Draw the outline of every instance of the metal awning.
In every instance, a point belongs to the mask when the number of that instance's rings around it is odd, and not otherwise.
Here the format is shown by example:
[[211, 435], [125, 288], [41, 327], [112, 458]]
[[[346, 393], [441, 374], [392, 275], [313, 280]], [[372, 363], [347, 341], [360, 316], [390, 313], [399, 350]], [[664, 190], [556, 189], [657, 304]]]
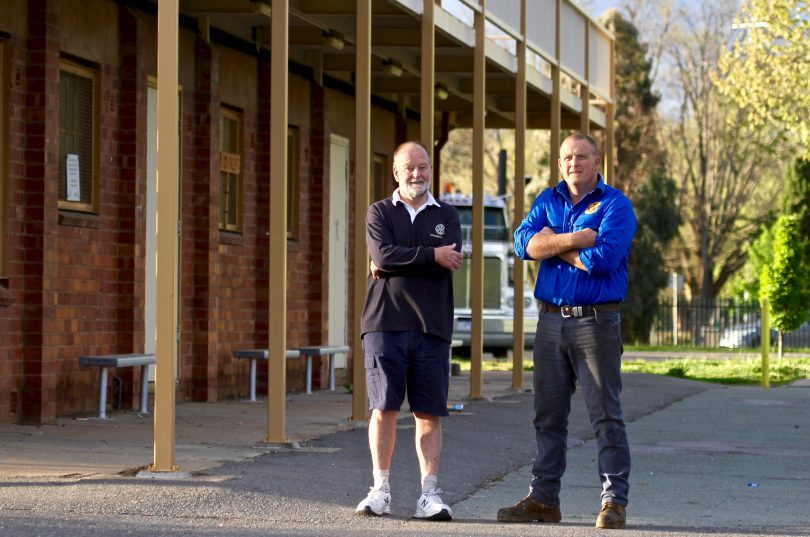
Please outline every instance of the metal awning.
[[[559, 66], [562, 78], [560, 98], [562, 128], [580, 128], [585, 93], [590, 129], [606, 128], [605, 105], [612, 103], [610, 83], [612, 36], [605, 28], [590, 18], [575, 4], [567, 0], [528, 0], [527, 5], [527, 129], [551, 129], [552, 66]], [[421, 74], [422, 0], [373, 0], [372, 5], [372, 95], [405, 111], [420, 113]], [[311, 71], [314, 78], [325, 83], [355, 85], [357, 0], [289, 0], [289, 56], [291, 61]], [[435, 3], [435, 111], [448, 113], [449, 128], [472, 127], [474, 50], [475, 44], [472, 15], [478, 8], [478, 0], [442, 0]], [[516, 44], [522, 37], [519, 30], [520, 0], [500, 0], [487, 3], [486, 54], [486, 128], [515, 128], [517, 59]], [[210, 37], [212, 29], [260, 49], [270, 50], [270, 0], [181, 0], [180, 14], [197, 21], [199, 30]], [[557, 29], [558, 10], [561, 31]]]

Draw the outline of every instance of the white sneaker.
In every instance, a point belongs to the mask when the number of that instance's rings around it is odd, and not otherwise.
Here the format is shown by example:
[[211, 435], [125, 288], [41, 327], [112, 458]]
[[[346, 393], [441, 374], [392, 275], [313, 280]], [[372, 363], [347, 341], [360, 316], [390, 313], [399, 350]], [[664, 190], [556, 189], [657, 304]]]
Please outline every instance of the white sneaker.
[[441, 521], [452, 520], [452, 511], [450, 507], [444, 503], [439, 495], [442, 491], [439, 489], [434, 489], [433, 491], [421, 494], [417, 502], [417, 507], [413, 518]]
[[389, 489], [376, 489], [372, 487], [366, 498], [357, 505], [356, 513], [378, 516], [386, 514], [390, 514], [391, 495]]

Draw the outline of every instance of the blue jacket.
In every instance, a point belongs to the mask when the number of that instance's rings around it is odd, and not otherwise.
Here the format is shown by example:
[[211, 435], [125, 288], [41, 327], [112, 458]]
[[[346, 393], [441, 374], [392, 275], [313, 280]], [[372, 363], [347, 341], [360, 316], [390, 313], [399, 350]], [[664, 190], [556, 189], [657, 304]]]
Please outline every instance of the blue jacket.
[[546, 189], [536, 199], [529, 213], [514, 233], [514, 247], [516, 255], [523, 259], [532, 259], [527, 256], [526, 249], [531, 237], [545, 227], [550, 227], [556, 233], [567, 233], [589, 228], [598, 231], [595, 246], [579, 250], [579, 257], [588, 272], [578, 269], [557, 257], [542, 261], [535, 286], [535, 297], [544, 302], [556, 305], [586, 305], [620, 301], [624, 300], [628, 283], [627, 263], [631, 244], [636, 228], [636, 220], [631, 203], [622, 192], [604, 183], [600, 175], [596, 187], [575, 205], [571, 205], [567, 184], [562, 180], [553, 188]]

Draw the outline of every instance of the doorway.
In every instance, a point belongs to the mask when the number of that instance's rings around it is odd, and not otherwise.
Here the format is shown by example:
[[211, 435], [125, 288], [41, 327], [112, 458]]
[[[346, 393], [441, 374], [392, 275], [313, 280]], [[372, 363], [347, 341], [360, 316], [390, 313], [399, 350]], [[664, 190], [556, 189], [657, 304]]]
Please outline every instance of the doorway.
[[[347, 302], [348, 288], [347, 284], [348, 266], [348, 207], [349, 139], [331, 134], [330, 141], [329, 223], [328, 304], [328, 341], [330, 345], [346, 345], [347, 337]], [[336, 368], [346, 368], [346, 357], [342, 354], [334, 357]]]

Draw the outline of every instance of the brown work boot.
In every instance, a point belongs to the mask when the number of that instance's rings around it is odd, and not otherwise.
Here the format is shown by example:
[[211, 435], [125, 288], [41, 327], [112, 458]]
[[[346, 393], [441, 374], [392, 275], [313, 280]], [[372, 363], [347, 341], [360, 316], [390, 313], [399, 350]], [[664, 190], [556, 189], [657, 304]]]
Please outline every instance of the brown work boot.
[[559, 508], [545, 504], [529, 496], [528, 496], [512, 507], [507, 507], [499, 509], [497, 516], [497, 521], [502, 522], [532, 522], [534, 521], [552, 523], [556, 523], [561, 521], [561, 513]]
[[595, 525], [596, 528], [609, 529], [621, 529], [625, 527], [626, 521], [626, 509], [624, 506], [612, 503], [607, 503], [602, 506], [602, 509], [597, 518]]

